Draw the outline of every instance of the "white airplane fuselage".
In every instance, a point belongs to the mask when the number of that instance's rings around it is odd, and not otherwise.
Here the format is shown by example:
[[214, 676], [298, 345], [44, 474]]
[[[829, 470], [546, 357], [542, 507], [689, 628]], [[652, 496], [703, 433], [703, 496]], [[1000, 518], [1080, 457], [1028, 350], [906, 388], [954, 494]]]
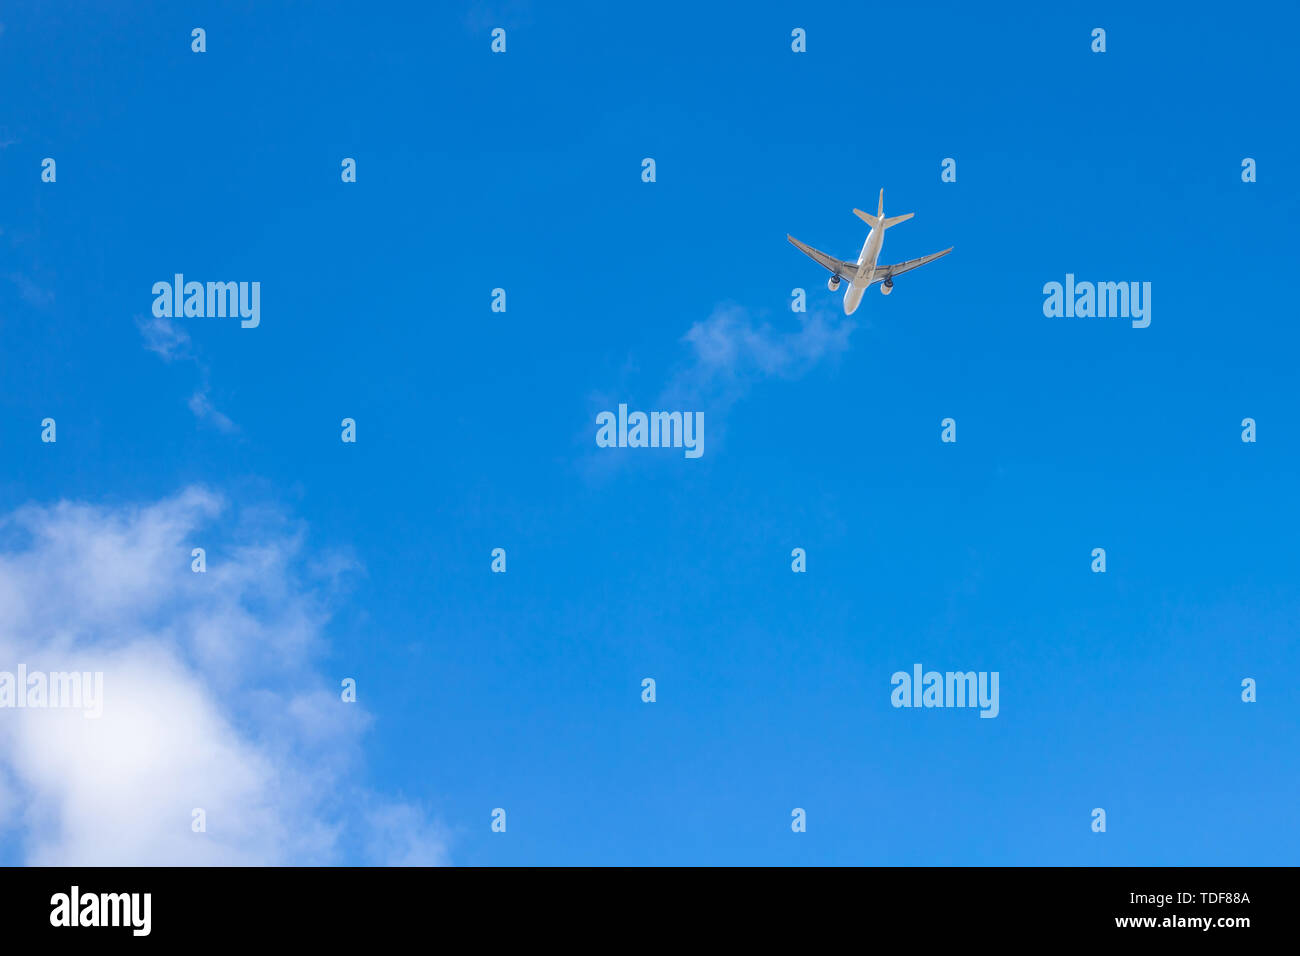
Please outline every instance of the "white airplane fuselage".
[[857, 261], [858, 271], [845, 293], [844, 302], [844, 313], [850, 316], [857, 308], [866, 289], [870, 284], [883, 244], [884, 228], [873, 228], [867, 238]]

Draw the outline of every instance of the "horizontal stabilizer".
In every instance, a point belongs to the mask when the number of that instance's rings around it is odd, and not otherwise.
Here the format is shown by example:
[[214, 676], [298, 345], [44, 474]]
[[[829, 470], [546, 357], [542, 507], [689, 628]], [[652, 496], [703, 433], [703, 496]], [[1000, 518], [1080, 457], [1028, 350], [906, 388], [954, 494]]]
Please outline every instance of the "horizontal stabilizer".
[[855, 208], [853, 211], [855, 215], [867, 223], [874, 229], [886, 229], [909, 219], [915, 214], [911, 213], [888, 218], [884, 218], [883, 215], [874, 215]]
[[880, 216], [871, 214], [856, 208], [853, 210], [854, 214], [874, 228], [880, 228], [882, 224], [882, 219]]

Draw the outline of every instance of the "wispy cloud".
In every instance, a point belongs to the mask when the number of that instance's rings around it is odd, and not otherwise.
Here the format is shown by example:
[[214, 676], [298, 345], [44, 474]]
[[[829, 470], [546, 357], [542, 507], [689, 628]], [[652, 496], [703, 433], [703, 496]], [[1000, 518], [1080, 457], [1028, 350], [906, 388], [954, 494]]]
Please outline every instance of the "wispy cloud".
[[[103, 671], [102, 718], [88, 719], [78, 710], [3, 709], [0, 718], [0, 830], [21, 828], [25, 863], [43, 865], [192, 865], [328, 864], [342, 861], [351, 845], [382, 863], [446, 862], [446, 844], [437, 825], [409, 802], [389, 800], [354, 781], [368, 717], [359, 704], [339, 700], [339, 675], [325, 675], [317, 665], [330, 612], [328, 586], [301, 577], [312, 564], [303, 533], [274, 510], [246, 511], [235, 517], [219, 494], [192, 487], [176, 496], [141, 506], [104, 507], [75, 503], [25, 507], [0, 518], [0, 670], [14, 671], [17, 662], [48, 671]], [[207, 545], [207, 572], [190, 571], [191, 548]], [[207, 832], [192, 832], [192, 809], [205, 810]], [[217, 543], [217, 519], [237, 531], [229, 543]]]
[[188, 402], [188, 407], [199, 420], [213, 425], [220, 430], [228, 434], [237, 432], [238, 428], [232, 420], [213, 406], [209, 397], [209, 387], [205, 384], [192, 394]]
[[737, 400], [756, 382], [769, 378], [798, 379], [824, 360], [846, 352], [855, 324], [850, 320], [820, 311], [792, 314], [798, 327], [782, 330], [755, 319], [751, 310], [731, 303], [717, 306], [709, 317], [692, 325], [681, 339], [689, 348], [688, 360], [673, 375], [664, 391], [664, 398], [671, 403], [692, 399], [699, 403], [728, 405]]
[[10, 273], [9, 278], [17, 288], [22, 299], [36, 308], [47, 309], [52, 306], [55, 298], [54, 293], [41, 287], [23, 273]]
[[188, 332], [168, 317], [151, 317], [146, 319], [137, 317], [136, 323], [144, 340], [145, 348], [161, 357], [165, 362], [192, 361], [199, 370], [201, 382], [187, 401], [187, 405], [198, 421], [212, 425], [226, 434], [235, 434], [239, 429], [235, 422], [215, 407], [212, 401], [208, 368], [196, 355]]
[[137, 320], [137, 325], [145, 341], [145, 348], [159, 355], [166, 361], [170, 362], [179, 359], [188, 359], [193, 358], [190, 348], [190, 337], [185, 330], [176, 326], [171, 319], [162, 317]]
[[[671, 371], [652, 408], [658, 410], [703, 411], [709, 415], [709, 431], [714, 448], [726, 429], [721, 416], [758, 384], [766, 380], [796, 381], [825, 361], [830, 361], [847, 351], [855, 322], [834, 312], [793, 313], [781, 326], [757, 318], [752, 310], [731, 302], [718, 305], [707, 318], [696, 322], [679, 338], [686, 352]], [[630, 459], [628, 452], [592, 449], [580, 459], [579, 468], [590, 478], [602, 478]], [[628, 394], [604, 390], [589, 397], [592, 409], [607, 410], [632, 397]], [[588, 428], [584, 429], [580, 442], [595, 441], [594, 411]], [[634, 362], [624, 364], [625, 375], [637, 371]]]

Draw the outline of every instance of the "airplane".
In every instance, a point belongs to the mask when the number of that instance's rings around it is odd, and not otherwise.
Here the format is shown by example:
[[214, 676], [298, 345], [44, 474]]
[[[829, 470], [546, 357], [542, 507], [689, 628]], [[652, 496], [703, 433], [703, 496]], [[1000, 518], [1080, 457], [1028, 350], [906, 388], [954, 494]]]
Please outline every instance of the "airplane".
[[883, 215], [883, 189], [881, 189], [877, 215], [873, 215], [855, 208], [853, 213], [869, 224], [872, 228], [856, 262], [840, 260], [813, 248], [789, 235], [787, 239], [798, 249], [830, 271], [832, 275], [827, 284], [830, 291], [836, 291], [842, 279], [850, 282], [844, 298], [844, 313], [849, 316], [856, 310], [866, 289], [875, 282], [880, 282], [882, 295], [889, 295], [892, 291], [894, 277], [935, 260], [951, 252], [953, 247], [930, 255], [887, 266], [877, 265], [885, 230], [912, 217], [913, 213], [887, 218]]

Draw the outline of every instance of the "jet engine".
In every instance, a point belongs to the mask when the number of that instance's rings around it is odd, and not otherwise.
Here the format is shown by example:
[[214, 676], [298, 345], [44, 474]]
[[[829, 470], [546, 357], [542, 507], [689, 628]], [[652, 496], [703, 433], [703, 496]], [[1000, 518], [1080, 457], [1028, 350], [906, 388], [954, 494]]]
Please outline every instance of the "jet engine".
[[892, 279], [886, 279], [881, 286], [882, 295], [888, 295], [892, 292], [893, 286]]
[[828, 281], [827, 285], [829, 290], [833, 292], [837, 290], [840, 284], [841, 280], [838, 275], [833, 275]]

